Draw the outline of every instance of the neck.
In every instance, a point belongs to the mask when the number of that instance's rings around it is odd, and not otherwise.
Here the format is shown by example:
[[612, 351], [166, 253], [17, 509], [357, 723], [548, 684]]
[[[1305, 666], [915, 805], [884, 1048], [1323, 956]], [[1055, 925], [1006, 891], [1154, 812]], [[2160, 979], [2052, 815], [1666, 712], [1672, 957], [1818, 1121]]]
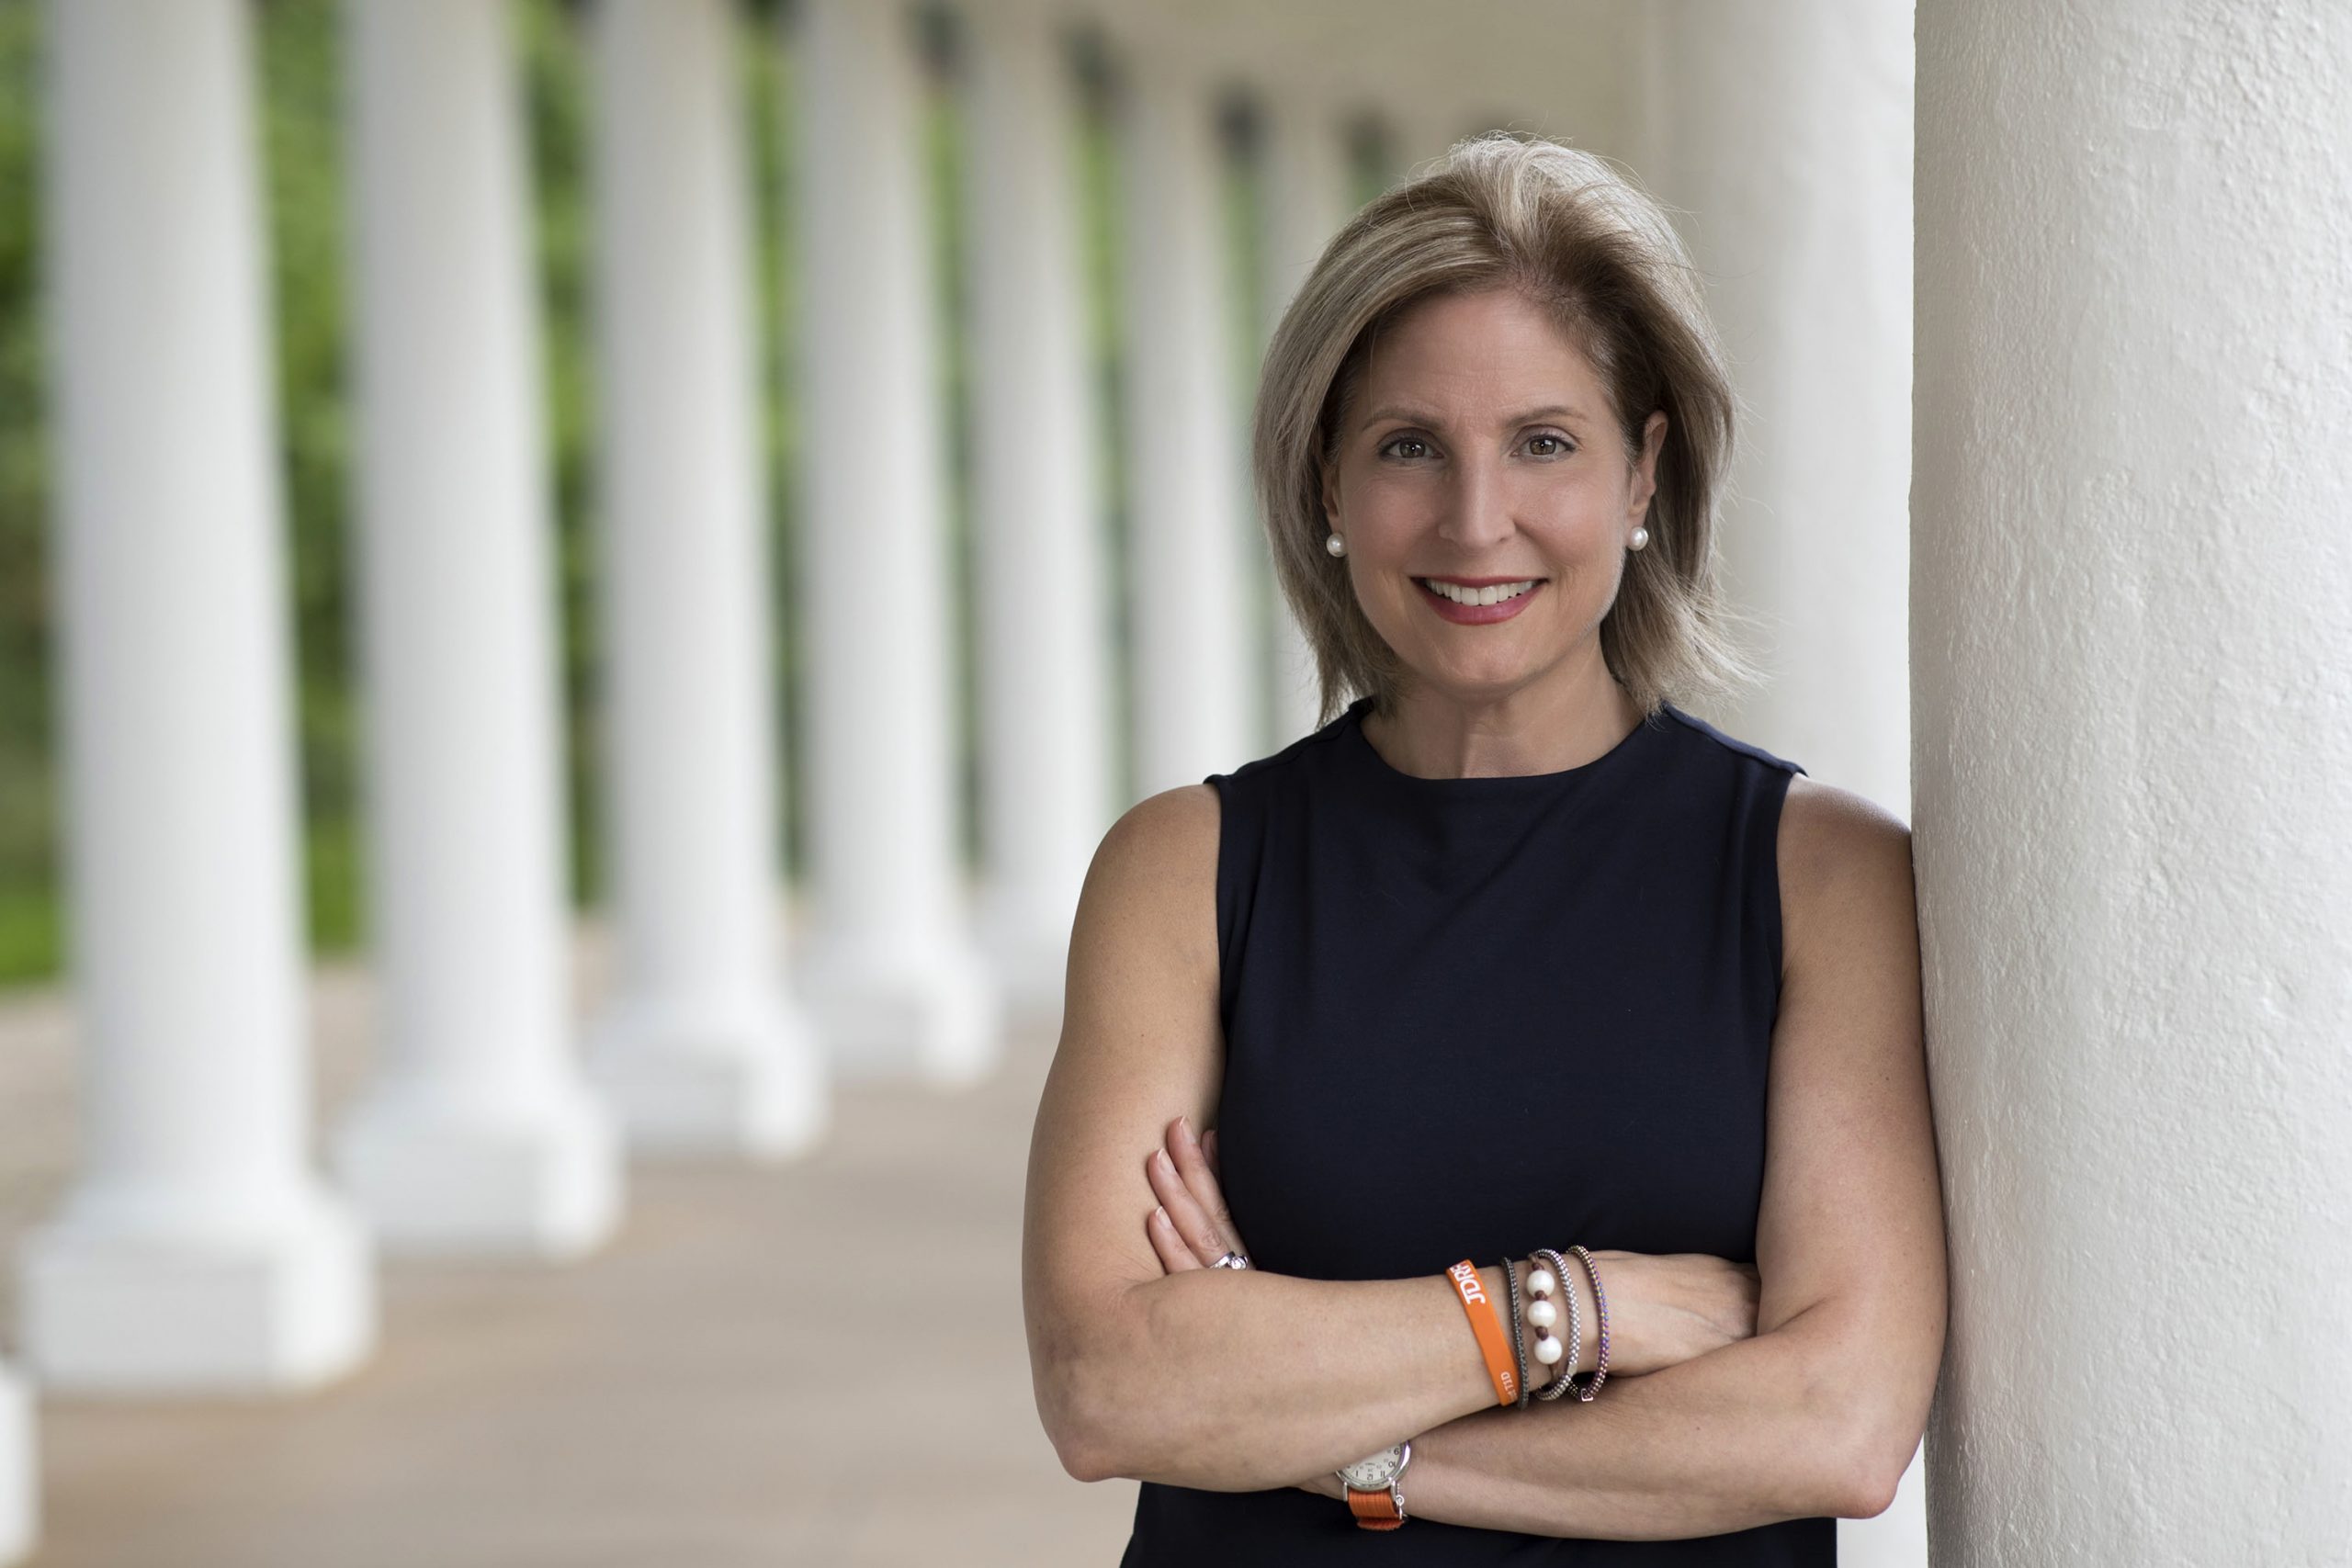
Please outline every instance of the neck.
[[1463, 694], [1419, 682], [1398, 693], [1385, 712], [1376, 708], [1363, 716], [1363, 733], [1385, 761], [1402, 773], [1426, 778], [1496, 777], [1556, 773], [1582, 766], [1606, 754], [1624, 739], [1642, 717], [1638, 705], [1609, 674], [1597, 656], [1570, 678], [1530, 683], [1506, 692]]

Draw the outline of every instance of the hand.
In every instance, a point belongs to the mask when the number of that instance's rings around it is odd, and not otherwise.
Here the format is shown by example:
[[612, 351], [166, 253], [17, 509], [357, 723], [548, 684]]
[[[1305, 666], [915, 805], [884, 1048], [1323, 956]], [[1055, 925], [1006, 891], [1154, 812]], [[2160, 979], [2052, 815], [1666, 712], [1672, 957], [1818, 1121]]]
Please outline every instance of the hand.
[[[1250, 1256], [1224, 1201], [1217, 1177], [1216, 1132], [1213, 1129], [1196, 1142], [1186, 1120], [1181, 1117], [1168, 1126], [1163, 1145], [1148, 1160], [1148, 1178], [1161, 1204], [1146, 1221], [1147, 1232], [1167, 1272], [1207, 1267], [1228, 1249]], [[1343, 1500], [1344, 1493], [1335, 1472], [1327, 1472], [1296, 1483], [1294, 1488]]]
[[1209, 1131], [1204, 1140], [1196, 1139], [1185, 1119], [1180, 1116], [1166, 1128], [1165, 1144], [1148, 1159], [1148, 1178], [1160, 1206], [1146, 1218], [1146, 1231], [1165, 1270], [1170, 1273], [1207, 1267], [1229, 1250], [1249, 1256], [1223, 1198], [1216, 1169], [1216, 1132]]
[[[1611, 1373], [1633, 1376], [1663, 1370], [1756, 1334], [1760, 1277], [1754, 1267], [1703, 1254], [1647, 1255], [1623, 1251], [1595, 1250], [1610, 1309]], [[1589, 1294], [1585, 1295], [1584, 1335], [1589, 1344], [1597, 1331]], [[1578, 1276], [1583, 1272], [1571, 1258], [1570, 1268]]]

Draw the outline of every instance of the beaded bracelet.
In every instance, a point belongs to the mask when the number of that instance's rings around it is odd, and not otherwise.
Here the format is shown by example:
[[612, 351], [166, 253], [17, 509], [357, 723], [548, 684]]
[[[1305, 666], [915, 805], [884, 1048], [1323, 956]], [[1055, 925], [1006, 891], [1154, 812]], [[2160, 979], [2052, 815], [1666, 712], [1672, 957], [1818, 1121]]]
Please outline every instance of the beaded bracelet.
[[1525, 1408], [1531, 1397], [1527, 1359], [1521, 1327], [1520, 1291], [1516, 1260], [1507, 1255], [1502, 1263], [1507, 1287], [1509, 1312], [1506, 1318], [1510, 1325], [1512, 1348], [1518, 1379], [1517, 1408]]
[[1589, 1383], [1575, 1389], [1579, 1401], [1589, 1402], [1594, 1399], [1607, 1376], [1609, 1346], [1609, 1322], [1607, 1303], [1597, 1263], [1591, 1254], [1581, 1245], [1574, 1245], [1568, 1250], [1577, 1256], [1589, 1278], [1595, 1294], [1598, 1321], [1598, 1339], [1596, 1367]]
[[[1539, 1359], [1551, 1325], [1555, 1322], [1557, 1310], [1549, 1298], [1551, 1289], [1555, 1283], [1565, 1300], [1569, 1318], [1569, 1335], [1565, 1348], [1554, 1358], [1560, 1370], [1535, 1396], [1547, 1402], [1558, 1399], [1570, 1389], [1581, 1351], [1580, 1307], [1561, 1253], [1546, 1247], [1536, 1251], [1535, 1258], [1544, 1266], [1543, 1286], [1538, 1302], [1531, 1304], [1529, 1320], [1536, 1325], [1539, 1337]], [[1531, 1290], [1536, 1282], [1531, 1279]]]

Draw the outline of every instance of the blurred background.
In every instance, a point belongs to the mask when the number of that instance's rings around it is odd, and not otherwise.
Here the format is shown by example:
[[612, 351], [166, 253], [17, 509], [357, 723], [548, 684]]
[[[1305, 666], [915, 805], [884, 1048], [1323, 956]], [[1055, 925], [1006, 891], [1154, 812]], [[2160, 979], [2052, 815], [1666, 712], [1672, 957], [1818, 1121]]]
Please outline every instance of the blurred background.
[[[2156, 1369], [2224, 1331], [2149, 1230], [2196, 1226], [2219, 1173], [2352, 1196], [2324, 1126], [2258, 1145], [2286, 1107], [2344, 1104], [2339, 926], [2352, 866], [2307, 847], [2346, 738], [2343, 551], [2316, 532], [2352, 488], [2318, 437], [2344, 410], [2343, 97], [2346, 24], [2312, 17], [2301, 45], [2181, 2], [2151, 31], [2129, 4], [1922, 6], [1883, 0], [0, 0], [0, 1562], [87, 1565], [1111, 1562], [1136, 1487], [1068, 1478], [1035, 1419], [1019, 1311], [1020, 1193], [1078, 885], [1101, 833], [1129, 803], [1278, 749], [1322, 719], [1256, 523], [1244, 466], [1257, 355], [1301, 276], [1354, 207], [1469, 133], [1535, 132], [1607, 155], [1669, 207], [1705, 275], [1746, 406], [1724, 564], [1770, 688], [1708, 718], [1916, 821], [1954, 1271], [1954, 1342], [1930, 1438], [1887, 1515], [1840, 1526], [1846, 1562], [1924, 1564], [1932, 1474], [1939, 1562], [2280, 1561], [2344, 1522], [2346, 1351], [2312, 1347], [2346, 1287], [2306, 1271], [2344, 1250], [2277, 1214], [2231, 1229], [2222, 1261], [2305, 1282], [2253, 1377], [2297, 1419], [2232, 1443], [2275, 1488], [2252, 1528], [2205, 1450], [2139, 1409]], [[2270, 453], [2260, 581], [2238, 577], [2229, 481], [2175, 453], [2224, 425]], [[2252, 799], [2211, 771], [2291, 723], [2322, 743]], [[2149, 891], [2194, 884], [2308, 915], [2262, 940]], [[2221, 1086], [2154, 1040], [2262, 1045], [2270, 1073]], [[2264, 254], [2170, 243], [2198, 226], [2312, 239]], [[2197, 964], [2239, 970], [2238, 987], [2185, 990]]]

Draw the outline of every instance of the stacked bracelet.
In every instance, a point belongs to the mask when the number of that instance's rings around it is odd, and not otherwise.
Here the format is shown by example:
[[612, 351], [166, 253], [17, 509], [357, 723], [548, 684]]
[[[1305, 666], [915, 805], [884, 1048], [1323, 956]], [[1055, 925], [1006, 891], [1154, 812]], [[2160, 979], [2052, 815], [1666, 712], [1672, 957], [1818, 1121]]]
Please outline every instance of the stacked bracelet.
[[1589, 1382], [1575, 1389], [1579, 1401], [1589, 1402], [1595, 1397], [1607, 1376], [1609, 1354], [1609, 1322], [1607, 1303], [1596, 1259], [1583, 1246], [1576, 1245], [1567, 1249], [1577, 1257], [1589, 1278], [1595, 1297], [1598, 1321], [1598, 1335], [1595, 1370]]
[[[1531, 1276], [1530, 1288], [1537, 1299], [1530, 1303], [1529, 1316], [1539, 1335], [1537, 1355], [1548, 1364], [1556, 1364], [1559, 1370], [1536, 1396], [1546, 1401], [1555, 1400], [1569, 1390], [1581, 1353], [1580, 1309], [1560, 1253], [1544, 1247], [1533, 1255], [1542, 1266]], [[1555, 1284], [1566, 1303], [1569, 1320], [1569, 1336], [1564, 1347], [1549, 1332], [1557, 1316], [1557, 1309], [1549, 1296]]]
[[1518, 1395], [1515, 1403], [1520, 1407], [1525, 1407], [1531, 1396], [1527, 1359], [1521, 1325], [1521, 1314], [1516, 1259], [1507, 1256], [1501, 1262], [1507, 1287], [1509, 1310], [1506, 1320], [1510, 1323], [1512, 1349], [1518, 1380]]

